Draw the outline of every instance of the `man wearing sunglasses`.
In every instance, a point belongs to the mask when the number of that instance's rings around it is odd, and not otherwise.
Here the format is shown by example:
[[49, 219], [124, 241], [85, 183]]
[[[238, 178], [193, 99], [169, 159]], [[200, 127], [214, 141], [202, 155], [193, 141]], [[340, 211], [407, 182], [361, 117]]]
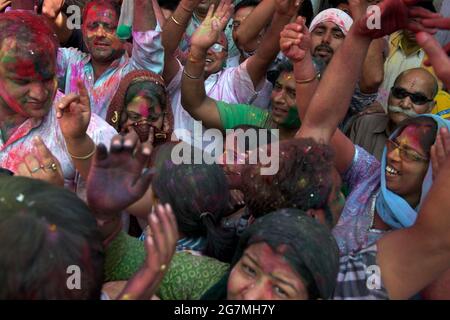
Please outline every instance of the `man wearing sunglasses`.
[[438, 91], [438, 83], [434, 76], [424, 68], [415, 68], [404, 71], [399, 75], [391, 88], [388, 103], [387, 113], [380, 113], [366, 114], [359, 117], [353, 124], [350, 130], [349, 137], [353, 143], [359, 145], [380, 160], [382, 155], [383, 149], [387, 139], [401, 121], [420, 114], [430, 113], [435, 105], [434, 98]]

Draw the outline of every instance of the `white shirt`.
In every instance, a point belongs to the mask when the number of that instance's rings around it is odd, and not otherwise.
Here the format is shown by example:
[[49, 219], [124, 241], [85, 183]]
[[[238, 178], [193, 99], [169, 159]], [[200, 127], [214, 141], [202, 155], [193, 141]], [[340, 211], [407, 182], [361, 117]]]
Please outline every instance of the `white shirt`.
[[[57, 158], [61, 165], [64, 176], [66, 187], [77, 192], [77, 185], [80, 187], [75, 168], [72, 162], [66, 146], [65, 140], [62, 133], [56, 116], [55, 107], [57, 103], [64, 95], [58, 91], [56, 95], [50, 112], [43, 119], [28, 118], [14, 133], [6, 143], [0, 138], [0, 167], [16, 172], [20, 163], [21, 163], [26, 155], [32, 152], [33, 145], [32, 140], [34, 136], [40, 136], [51, 153]], [[109, 148], [110, 142], [113, 136], [117, 134], [116, 130], [98, 116], [92, 113], [90, 122], [87, 133], [96, 144], [102, 143]]]
[[[239, 67], [227, 68], [217, 73], [210, 75], [205, 81], [205, 89], [207, 96], [213, 99], [229, 103], [252, 104], [263, 109], [267, 109], [270, 103], [270, 97], [272, 89], [272, 85], [266, 79], [262, 80], [258, 87], [254, 88], [253, 83], [246, 68], [246, 60]], [[194, 140], [189, 136], [180, 134], [180, 129], [186, 130], [186, 132], [193, 132], [195, 120], [190, 115], [181, 105], [181, 84], [183, 69], [180, 63], [180, 68], [178, 72], [167, 87], [167, 91], [171, 99], [171, 103], [174, 119], [174, 129], [179, 131], [177, 135], [182, 140], [192, 144]], [[209, 142], [204, 143], [199, 141], [196, 145], [205, 147]], [[207, 129], [203, 127], [203, 132]]]

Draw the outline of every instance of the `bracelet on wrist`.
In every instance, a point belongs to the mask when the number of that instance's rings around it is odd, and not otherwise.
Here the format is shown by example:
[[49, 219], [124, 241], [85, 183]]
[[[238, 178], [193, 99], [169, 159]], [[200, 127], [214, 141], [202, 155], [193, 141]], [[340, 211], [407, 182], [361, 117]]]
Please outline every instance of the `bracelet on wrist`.
[[96, 150], [96, 146], [94, 143], [94, 147], [92, 151], [88, 154], [84, 156], [76, 156], [72, 154], [69, 152], [68, 152], [70, 156], [74, 159], [79, 160], [86, 160], [90, 158], [95, 154]]
[[312, 78], [303, 80], [299, 80], [297, 79], [295, 80], [297, 84], [304, 84], [309, 83], [313, 81], [317, 78], [318, 79], [320, 79], [320, 72], [317, 72]]
[[186, 68], [183, 69], [183, 74], [190, 79], [197, 80], [201, 79], [203, 75], [203, 72], [197, 77], [190, 74], [186, 71]]

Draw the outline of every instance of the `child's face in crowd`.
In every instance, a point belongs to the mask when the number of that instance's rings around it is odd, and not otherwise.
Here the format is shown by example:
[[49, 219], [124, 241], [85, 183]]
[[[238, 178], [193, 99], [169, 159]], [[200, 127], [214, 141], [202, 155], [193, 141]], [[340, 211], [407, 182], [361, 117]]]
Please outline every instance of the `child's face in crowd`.
[[[0, 104], [6, 107], [14, 105], [30, 117], [37, 118], [41, 118], [47, 115], [52, 105], [53, 98], [56, 92], [56, 66], [55, 62], [56, 58], [52, 52], [44, 52], [38, 48], [38, 44], [28, 44], [29, 48], [28, 53], [24, 50], [16, 48], [24, 44], [17, 43], [15, 38], [10, 37], [4, 40], [1, 47], [0, 54], [0, 79], [1, 83], [0, 88], [3, 87], [0, 93]], [[36, 45], [36, 49], [32, 47]]]
[[271, 99], [272, 109], [272, 117], [273, 121], [277, 124], [281, 124], [285, 121], [288, 116], [289, 109], [292, 107], [296, 107], [296, 85], [294, 76], [292, 72], [282, 72], [276, 81], [276, 82], [272, 91]]
[[386, 178], [386, 185], [388, 189], [404, 198], [411, 206], [416, 206], [420, 199], [421, 194], [422, 184], [428, 168], [428, 161], [416, 160], [409, 159], [406, 155], [406, 153], [418, 156], [424, 158], [428, 158], [427, 152], [423, 148], [420, 143], [421, 129], [414, 126], [407, 126], [397, 138], [393, 139], [395, 143], [399, 145], [401, 150], [388, 145], [387, 151], [386, 168], [385, 174]]
[[344, 33], [342, 31], [335, 23], [326, 21], [326, 22], [319, 23], [311, 33], [312, 47], [312, 55], [317, 58], [321, 58], [324, 62], [328, 64], [331, 59], [336, 51], [344, 41], [345, 37]]
[[116, 30], [118, 23], [118, 17], [115, 11], [108, 6], [94, 5], [89, 10], [86, 15], [86, 21], [83, 22], [83, 38], [88, 49], [94, 60], [100, 62], [111, 62], [119, 57], [123, 54], [124, 46], [116, 34]]
[[228, 282], [228, 300], [304, 300], [308, 299], [308, 292], [300, 276], [292, 268], [283, 256], [273, 251], [270, 246], [265, 243], [257, 243], [249, 246], [245, 251], [241, 258], [232, 270]]

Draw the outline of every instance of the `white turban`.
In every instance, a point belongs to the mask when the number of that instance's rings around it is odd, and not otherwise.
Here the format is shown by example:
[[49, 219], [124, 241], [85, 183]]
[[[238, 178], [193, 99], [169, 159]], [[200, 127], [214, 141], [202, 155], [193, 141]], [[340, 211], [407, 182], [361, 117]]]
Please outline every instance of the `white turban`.
[[336, 24], [340, 28], [344, 35], [348, 35], [347, 34], [350, 28], [353, 23], [353, 20], [348, 14], [341, 10], [332, 8], [320, 12], [312, 21], [309, 29], [311, 33], [317, 26], [317, 25], [323, 22], [332, 22]]

